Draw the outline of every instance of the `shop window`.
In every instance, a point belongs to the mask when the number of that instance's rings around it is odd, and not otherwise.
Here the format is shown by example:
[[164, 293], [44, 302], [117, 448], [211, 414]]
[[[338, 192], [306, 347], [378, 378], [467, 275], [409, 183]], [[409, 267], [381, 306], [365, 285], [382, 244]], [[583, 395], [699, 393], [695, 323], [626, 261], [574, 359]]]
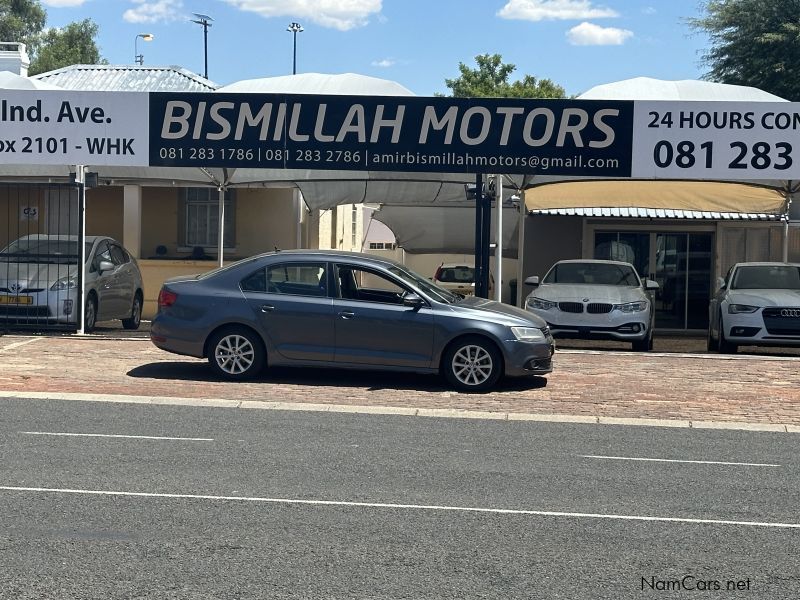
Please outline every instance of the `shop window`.
[[[214, 249], [218, 247], [219, 237], [219, 193], [216, 188], [182, 188], [183, 227], [182, 238], [183, 246], [194, 248]], [[225, 194], [224, 239], [224, 248], [234, 248], [236, 244], [235, 232], [235, 211], [236, 207], [234, 190], [228, 190]]]

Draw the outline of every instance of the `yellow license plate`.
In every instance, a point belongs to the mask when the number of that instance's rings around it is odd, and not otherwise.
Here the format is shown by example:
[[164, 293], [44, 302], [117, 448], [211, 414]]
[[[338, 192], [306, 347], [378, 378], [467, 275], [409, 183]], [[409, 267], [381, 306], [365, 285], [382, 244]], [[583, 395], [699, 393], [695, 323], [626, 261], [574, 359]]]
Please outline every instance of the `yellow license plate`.
[[0, 296], [0, 304], [33, 304], [33, 296]]

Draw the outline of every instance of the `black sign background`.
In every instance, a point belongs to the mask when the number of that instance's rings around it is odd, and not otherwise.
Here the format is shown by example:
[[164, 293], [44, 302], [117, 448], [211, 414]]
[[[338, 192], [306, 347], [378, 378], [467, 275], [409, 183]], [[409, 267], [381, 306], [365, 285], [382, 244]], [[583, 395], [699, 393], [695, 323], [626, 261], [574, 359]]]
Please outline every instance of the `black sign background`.
[[[274, 94], [196, 94], [150, 93], [150, 166], [173, 166], [329, 170], [470, 173], [529, 173], [607, 177], [630, 177], [633, 124], [633, 102], [619, 101], [430, 98], [296, 95]], [[426, 114], [440, 120], [452, 115], [451, 140], [446, 139], [447, 128], [424, 127]], [[244, 107], [248, 117], [265, 110], [270, 112], [262, 135], [262, 122], [252, 125], [239, 118]], [[405, 108], [401, 128], [385, 123], [396, 118], [401, 106]], [[374, 122], [380, 113], [385, 125], [376, 129], [378, 138], [371, 140]], [[362, 123], [365, 140], [360, 140], [355, 123]], [[243, 124], [239, 140], [235, 134], [239, 123]], [[179, 103], [168, 114], [169, 103]], [[427, 130], [427, 139], [421, 140], [421, 131]]]

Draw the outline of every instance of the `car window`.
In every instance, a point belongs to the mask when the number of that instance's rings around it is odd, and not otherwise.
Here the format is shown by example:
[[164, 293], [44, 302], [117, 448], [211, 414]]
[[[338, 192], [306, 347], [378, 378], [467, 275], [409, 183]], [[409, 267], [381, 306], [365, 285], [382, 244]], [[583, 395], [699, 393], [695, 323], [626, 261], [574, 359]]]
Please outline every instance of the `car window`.
[[450, 267], [441, 267], [436, 280], [447, 283], [472, 283], [475, 279], [475, 275], [474, 268], [467, 266], [454, 266]]
[[409, 290], [401, 285], [394, 279], [378, 271], [353, 265], [339, 264], [336, 268], [336, 280], [339, 297], [343, 299], [390, 304], [402, 304], [403, 294]]
[[779, 289], [800, 290], [800, 267], [788, 265], [754, 265], [750, 266], [740, 266], [734, 274], [731, 289]]
[[113, 262], [111, 256], [109, 244], [106, 240], [101, 240], [98, 244], [95, 251], [95, 256], [93, 264], [93, 269], [99, 267], [100, 261], [104, 261]]
[[116, 265], [121, 265], [127, 263], [129, 259], [124, 251], [118, 245], [110, 244], [110, 253], [112, 258], [112, 262]]
[[323, 297], [327, 296], [327, 272], [325, 263], [283, 263], [259, 269], [244, 278], [240, 283], [241, 291], [250, 292]]
[[558, 284], [579, 284], [625, 286], [641, 286], [640, 281], [633, 268], [629, 265], [597, 263], [580, 263], [571, 262], [556, 264], [545, 277], [543, 283]]

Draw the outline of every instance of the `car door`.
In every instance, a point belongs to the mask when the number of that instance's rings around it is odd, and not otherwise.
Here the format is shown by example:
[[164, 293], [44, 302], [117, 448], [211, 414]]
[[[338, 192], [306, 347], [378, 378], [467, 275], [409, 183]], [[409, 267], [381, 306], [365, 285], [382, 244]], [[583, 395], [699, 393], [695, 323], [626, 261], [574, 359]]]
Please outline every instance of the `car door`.
[[115, 266], [114, 275], [112, 282], [115, 301], [114, 302], [114, 307], [117, 312], [112, 316], [115, 318], [126, 318], [130, 316], [136, 284], [135, 279], [134, 266], [127, 252], [120, 245], [113, 243], [109, 243], [112, 260]]
[[262, 267], [249, 275], [240, 283], [240, 288], [253, 312], [268, 346], [268, 352], [276, 352], [287, 361], [334, 361], [334, 349], [333, 299], [328, 296], [328, 265], [324, 262], [286, 262]]
[[97, 320], [105, 320], [113, 318], [119, 313], [120, 298], [118, 297], [115, 283], [116, 279], [115, 275], [116, 265], [113, 269], [101, 272], [99, 266], [101, 261], [106, 261], [114, 264], [109, 241], [104, 239], [99, 241], [95, 250], [95, 256], [92, 264], [92, 268], [97, 274], [94, 286], [98, 299], [98, 311]]
[[429, 368], [432, 361], [434, 330], [434, 320], [432, 310], [426, 306], [415, 310], [402, 304], [402, 294], [412, 291], [399, 280], [379, 270], [345, 263], [337, 263], [334, 270], [337, 296], [334, 302], [336, 351], [335, 358], [337, 363], [364, 365], [372, 365]]

